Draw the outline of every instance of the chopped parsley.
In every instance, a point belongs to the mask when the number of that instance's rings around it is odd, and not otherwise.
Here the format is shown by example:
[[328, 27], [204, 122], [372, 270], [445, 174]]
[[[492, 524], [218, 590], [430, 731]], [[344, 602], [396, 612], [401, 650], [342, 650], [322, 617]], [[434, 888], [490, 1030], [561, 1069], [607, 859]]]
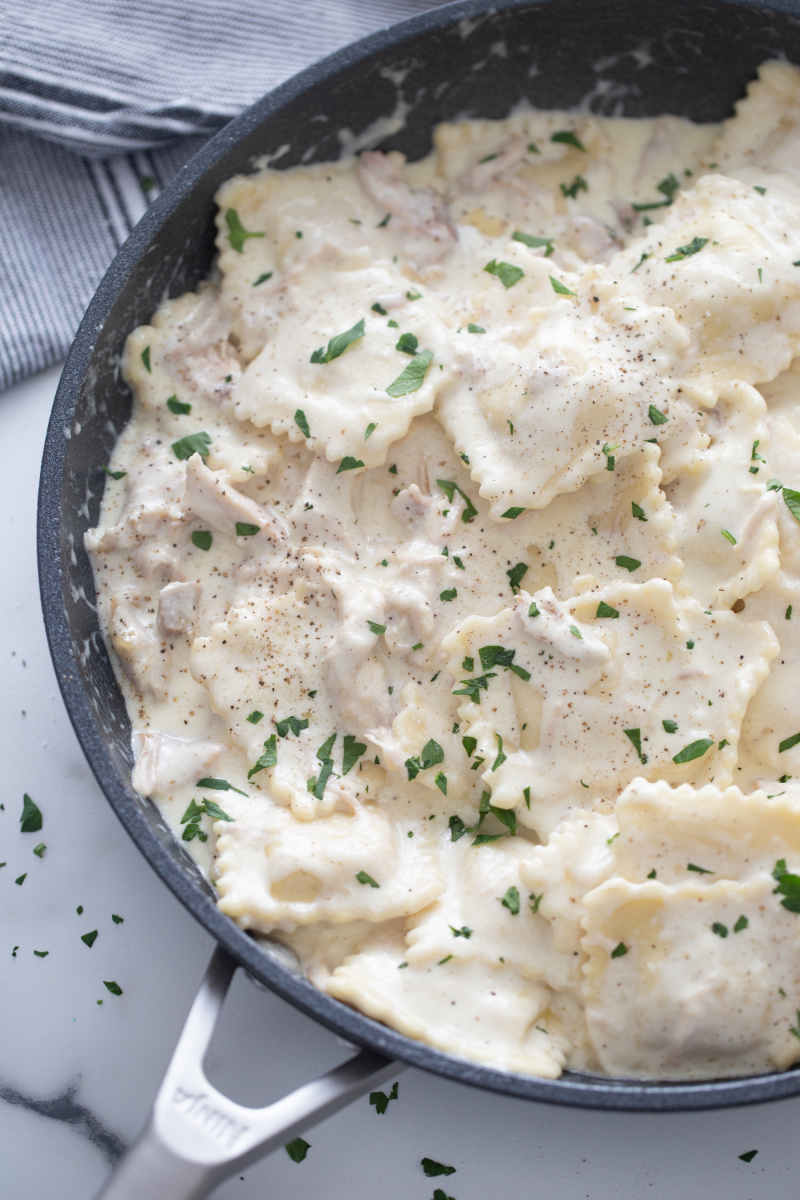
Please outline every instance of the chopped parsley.
[[33, 854], [41, 858], [46, 850], [46, 845], [42, 842], [37, 845], [33, 850]]
[[368, 885], [374, 888], [379, 888], [380, 884], [375, 881], [367, 872], [362, 870], [356, 873], [356, 878], [361, 885]]
[[442, 591], [439, 596], [439, 600], [447, 602], [451, 601], [457, 597], [457, 588], [450, 588]]
[[[507, 649], [497, 644], [480, 648], [479, 653], [482, 668], [487, 671], [494, 666], [501, 666], [506, 670], [510, 670], [527, 682], [531, 677], [528, 671], [513, 662], [516, 653], [515, 649]], [[465, 667], [466, 658], [461, 665], [471, 671], [472, 667]]]
[[248, 772], [248, 779], [262, 770], [274, 767], [277, 763], [277, 749], [276, 734], [271, 734], [269, 738], [264, 742], [264, 752], [253, 767]]
[[686, 869], [693, 872], [703, 874], [714, 874], [715, 872], [709, 869], [707, 869], [693, 863], [688, 863]]
[[673, 733], [677, 732], [678, 726], [676, 721], [671, 719], [662, 719], [662, 725], [666, 733]]
[[781, 741], [779, 745], [779, 753], [781, 753], [792, 748], [800, 742], [800, 733], [797, 733]]
[[668, 256], [665, 261], [670, 262], [679, 261], [696, 254], [708, 243], [709, 239], [701, 237], [695, 236], [691, 242], [677, 248], [672, 255]]
[[493, 259], [484, 267], [484, 271], [493, 275], [498, 278], [506, 289], [509, 289], [521, 280], [524, 276], [524, 272], [520, 267], [506, 262]]
[[180, 460], [187, 460], [197, 453], [204, 457], [209, 456], [211, 441], [210, 435], [205, 430], [180, 439], [172, 444], [173, 453]]
[[384, 1115], [391, 1100], [396, 1100], [398, 1097], [398, 1082], [395, 1082], [389, 1094], [379, 1091], [371, 1092], [369, 1096], [369, 1104], [375, 1107], [377, 1115]]
[[722, 536], [731, 544], [735, 546], [737, 543], [737, 539], [727, 530], [724, 529], [720, 531]]
[[[276, 721], [276, 731], [278, 736], [282, 738], [287, 738], [290, 732], [297, 736], [310, 726], [307, 718], [300, 719], [295, 716], [291, 715], [289, 717]], [[246, 719], [255, 725], [264, 715], [256, 711]]]
[[236, 522], [236, 535], [242, 537], [247, 537], [254, 536], [260, 532], [260, 526], [254, 524], [243, 522]]
[[518, 230], [512, 234], [512, 239], [526, 245], [531, 248], [538, 248], [545, 247], [545, 253], [544, 258], [550, 256], [554, 250], [554, 242], [552, 238], [543, 238], [527, 234]]
[[549, 278], [552, 289], [556, 294], [570, 296], [575, 296], [578, 294], [567, 287], [567, 286], [550, 274]]
[[418, 338], [412, 333], [403, 333], [396, 344], [395, 349], [412, 356], [417, 355], [418, 345]]
[[268, 271], [263, 273], [254, 281], [252, 286], [258, 286], [264, 282], [268, 281], [272, 277], [273, 273], [272, 271]]
[[377, 427], [378, 422], [370, 422], [367, 427], [364, 436], [364, 441], [368, 440], [369, 438]]
[[632, 744], [642, 765], [646, 764], [648, 760], [648, 756], [642, 752], [641, 743], [641, 733], [639, 728], [627, 729], [622, 732], [628, 737]]
[[746, 929], [749, 925], [749, 921], [747, 917], [742, 914], [737, 920], [733, 927], [733, 932], [737, 933]]
[[213, 541], [213, 537], [211, 531], [202, 530], [192, 531], [191, 540], [194, 546], [204, 551], [210, 550]]
[[22, 886], [27, 876], [27, 871], [18, 877], [14, 881], [17, 886]]
[[141, 353], [141, 359], [148, 373], [151, 373], [151, 346], [148, 344]]
[[651, 403], [648, 409], [649, 418], [652, 424], [657, 425], [661, 425], [667, 423], [669, 419], [668, 416]]
[[783, 907], [794, 913], [800, 913], [800, 876], [788, 872], [785, 859], [780, 859], [776, 864], [772, 874], [778, 885], [774, 890], [774, 894], [780, 894], [784, 897], [781, 902]]
[[585, 147], [576, 134], [572, 131], [565, 130], [559, 131], [551, 135], [550, 141], [553, 143], [567, 144], [585, 153], [587, 152]]
[[712, 932], [721, 938], [727, 938], [729, 932], [727, 926], [719, 922], [714, 922], [711, 926]]
[[581, 174], [576, 174], [571, 184], [560, 183], [560, 189], [564, 197], [576, 199], [580, 191], [588, 191], [588, 183]]
[[751, 1150], [738, 1156], [739, 1159], [747, 1163], [751, 1162], [758, 1153], [758, 1150]]
[[321, 347], [312, 353], [310, 359], [311, 363], [320, 364], [326, 364], [341, 356], [349, 346], [364, 337], [365, 331], [365, 319], [361, 318], [355, 325], [348, 330], [331, 338], [325, 350]]
[[246, 797], [247, 793], [231, 785], [227, 780], [210, 777], [205, 777], [197, 782], [196, 786], [212, 790], [227, 791], [232, 791], [238, 794]]
[[528, 565], [521, 561], [508, 570], [506, 572], [513, 593], [515, 594], [519, 592], [522, 580], [529, 569]]
[[83, 935], [81, 935], [81, 940], [87, 947], [91, 948], [98, 936], [98, 930], [96, 929]]
[[440, 770], [435, 777], [434, 782], [438, 789], [446, 796], [447, 794], [447, 776]]
[[635, 273], [642, 264], [653, 255], [651, 253], [642, 253], [640, 259], [632, 269], [630, 273]]
[[254, 232], [246, 230], [241, 223], [237, 210], [230, 208], [225, 212], [225, 218], [228, 228], [228, 238], [233, 250], [242, 253], [245, 241], [250, 238], [261, 238], [265, 236], [264, 232]]
[[502, 898], [498, 897], [501, 904], [509, 910], [512, 915], [518, 915], [520, 910], [520, 897], [518, 888], [512, 885], [507, 890]]
[[672, 204], [676, 193], [680, 186], [679, 181], [672, 172], [656, 185], [657, 190], [662, 193], [664, 199], [659, 201], [642, 204], [633, 203], [631, 207], [638, 212], [643, 212], [668, 206]]
[[253, 710], [246, 719], [249, 723], [253, 724], [257, 724], [262, 720], [264, 715], [261, 711], [257, 710]]
[[116, 914], [112, 914], [112, 919], [113, 923], [118, 924], [124, 923], [124, 918]]
[[284, 1145], [284, 1147], [291, 1160], [296, 1163], [300, 1163], [305, 1160], [309, 1149], [311, 1148], [311, 1144], [305, 1141], [301, 1136]]
[[470, 939], [474, 931], [465, 925], [458, 929], [451, 925], [449, 927], [454, 937], [462, 937], [468, 940]]
[[[49, 951], [42, 951], [34, 950], [33, 953], [36, 956], [42, 958], [49, 956]], [[19, 947], [15, 947], [15, 951], [16, 949]], [[16, 956], [15, 954], [12, 956]]]
[[784, 486], [783, 491], [783, 496], [787, 507], [794, 518], [800, 523], [800, 491], [790, 489]]
[[473, 703], [480, 704], [480, 689], [488, 689], [488, 680], [495, 677], [496, 673], [490, 672], [470, 679], [461, 680], [462, 688], [456, 690], [451, 694], [456, 695], [465, 695], [469, 697]]
[[615, 564], [631, 572], [633, 572], [641, 566], [641, 561], [632, 558], [624, 555], [620, 555], [615, 558]]
[[122, 996], [123, 991], [115, 981], [103, 981], [103, 984], [110, 993], [116, 996]]
[[190, 414], [192, 408], [192, 404], [179, 401], [177, 395], [173, 395], [167, 399], [166, 404], [169, 410], [176, 415]]
[[506, 761], [507, 757], [503, 749], [503, 740], [500, 734], [496, 734], [498, 749], [497, 756], [490, 770], [494, 772]]
[[306, 438], [312, 437], [306, 416], [302, 409], [298, 408], [294, 415], [294, 421]]
[[436, 483], [445, 493], [449, 502], [453, 503], [456, 492], [466, 504], [461, 517], [463, 523], [469, 523], [477, 514], [477, 510], [465, 492], [453, 481], [437, 479]]
[[351, 456], [345, 456], [340, 463], [337, 469], [336, 474], [351, 470], [362, 468], [365, 466], [364, 462]]
[[532, 601], [529, 607], [528, 612], [528, 616], [532, 618], [537, 617], [541, 615], [537, 605], [535, 601]]
[[631, 501], [632, 515], [635, 519], [638, 519], [643, 522], [647, 522], [648, 518], [645, 516], [643, 508], [635, 502]]
[[508, 519], [513, 520], [517, 518], [526, 511], [524, 507], [511, 507], [501, 514], [501, 519]]
[[127, 475], [127, 471], [122, 470], [118, 471], [112, 471], [107, 465], [101, 465], [100, 469], [108, 476], [113, 479], [118, 481], [119, 480]]
[[378, 635], [385, 634], [387, 626], [385, 625], [379, 624], [370, 620], [367, 620], [368, 627], [373, 634]]
[[611, 952], [610, 958], [615, 959], [625, 956], [628, 952], [628, 948], [624, 942], [620, 942]]
[[23, 806], [20, 821], [20, 831], [25, 833], [30, 832], [37, 832], [42, 829], [43, 821], [42, 812], [26, 792], [23, 796]]
[[483, 327], [473, 323], [469, 323], [467, 329], [468, 333], [478, 334], [482, 334], [486, 333], [486, 329]]
[[367, 745], [357, 741], [354, 735], [346, 734], [343, 740], [342, 775], [347, 775], [360, 757], [366, 753]]
[[408, 394], [417, 390], [422, 386], [429, 366], [433, 358], [433, 352], [429, 350], [420, 350], [413, 358], [397, 378], [385, 389], [387, 394], [394, 398]]
[[672, 761], [677, 764], [681, 764], [692, 761], [701, 757], [714, 745], [714, 740], [709, 738], [699, 739], [687, 745], [673, 757]]
[[619, 618], [619, 611], [615, 609], [604, 601], [600, 601], [595, 615], [598, 618]]

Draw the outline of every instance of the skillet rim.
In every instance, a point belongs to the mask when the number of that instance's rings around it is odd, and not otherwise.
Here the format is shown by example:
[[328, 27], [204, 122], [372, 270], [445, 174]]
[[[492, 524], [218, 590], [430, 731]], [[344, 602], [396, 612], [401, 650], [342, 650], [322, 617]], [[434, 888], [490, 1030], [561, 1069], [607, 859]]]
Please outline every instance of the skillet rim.
[[[773, 1101], [800, 1093], [800, 1065], [785, 1072], [743, 1078], [679, 1083], [638, 1081], [568, 1072], [553, 1081], [519, 1074], [453, 1057], [395, 1031], [322, 992], [264, 950], [216, 907], [159, 841], [131, 797], [106, 748], [90, 706], [80, 670], [75, 661], [65, 603], [62, 568], [62, 487], [67, 441], [64, 431], [72, 427], [80, 393], [91, 371], [96, 341], [131, 272], [139, 265], [169, 217], [231, 148], [288, 104], [377, 52], [398, 48], [407, 38], [445, 29], [467, 18], [552, 4], [558, 0], [458, 0], [380, 30], [341, 49], [306, 68], [253, 104], [208, 141], [162, 192], [132, 232], [104, 275], [81, 323], [58, 385], [44, 446], [39, 491], [37, 540], [40, 592], [48, 644], [64, 702], [79, 743], [98, 784], [133, 841], [172, 893], [249, 974], [313, 1019], [353, 1043], [460, 1083], [528, 1100], [584, 1108], [644, 1112], [701, 1110]], [[800, 14], [800, 0], [712, 0], [712, 4], [794, 15]]]

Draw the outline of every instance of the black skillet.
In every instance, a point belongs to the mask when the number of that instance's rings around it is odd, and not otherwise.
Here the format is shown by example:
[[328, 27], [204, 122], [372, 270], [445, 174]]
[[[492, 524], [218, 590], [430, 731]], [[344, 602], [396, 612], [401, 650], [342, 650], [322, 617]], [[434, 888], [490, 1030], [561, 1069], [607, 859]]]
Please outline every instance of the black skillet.
[[[800, 0], [703, 0], [498, 0], [491, 7], [481, 0], [465, 0], [418, 16], [347, 47], [303, 72], [258, 102], [213, 138], [178, 175], [143, 218], [108, 270], [82, 322], [58, 388], [44, 451], [40, 488], [38, 542], [40, 581], [47, 636], [64, 700], [87, 759], [120, 820], [159, 875], [234, 961], [281, 996], [349, 1041], [370, 1050], [369, 1072], [390, 1058], [489, 1090], [551, 1103], [642, 1111], [699, 1109], [771, 1100], [800, 1093], [800, 1069], [740, 1080], [653, 1084], [567, 1073], [552, 1082], [469, 1063], [410, 1040], [316, 990], [298, 972], [243, 932], [217, 910], [211, 889], [153, 805], [132, 791], [129, 723], [98, 626], [91, 568], [83, 547], [83, 532], [96, 523], [106, 478], [100, 470], [130, 414], [131, 396], [118, 371], [125, 337], [165, 299], [193, 288], [208, 273], [214, 258], [214, 192], [229, 175], [252, 170], [255, 158], [285, 148], [275, 167], [335, 159], [341, 153], [340, 129], [362, 136], [361, 145], [401, 151], [413, 160], [429, 152], [433, 125], [462, 116], [503, 117], [523, 98], [535, 107], [568, 109], [581, 105], [601, 115], [650, 116], [669, 112], [705, 122], [727, 117], [762, 61], [782, 57], [800, 63]], [[370, 136], [374, 121], [398, 113], [398, 101], [405, 106], [405, 119]], [[215, 979], [225, 976], [224, 962], [217, 957]]]

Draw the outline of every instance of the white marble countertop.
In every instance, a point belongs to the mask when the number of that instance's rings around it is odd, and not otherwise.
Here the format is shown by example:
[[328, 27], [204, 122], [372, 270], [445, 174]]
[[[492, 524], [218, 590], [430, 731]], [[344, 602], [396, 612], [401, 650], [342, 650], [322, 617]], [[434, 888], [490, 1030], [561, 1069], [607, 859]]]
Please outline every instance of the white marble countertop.
[[[3, 449], [3, 556], [0, 637], [3, 773], [0, 819], [0, 960], [3, 1034], [0, 1040], [0, 1180], [8, 1200], [90, 1200], [140, 1129], [212, 949], [212, 940], [176, 901], [129, 840], [89, 772], [64, 710], [48, 654], [39, 605], [35, 553], [35, 511], [40, 455], [58, 371], [50, 371], [0, 396], [0, 444]], [[611, 1114], [558, 1108], [487, 1094], [409, 1069], [399, 1076], [399, 1099], [380, 1117], [365, 1097], [305, 1135], [312, 1146], [305, 1161], [296, 1165], [281, 1149], [215, 1190], [217, 1200], [277, 1197], [306, 1200], [332, 1194], [354, 1200], [430, 1200], [436, 1186], [457, 1200], [587, 1200], [677, 1200], [693, 1194], [712, 1200], [763, 1200], [785, 1194], [795, 1185], [800, 1098], [757, 1107], [689, 1114]], [[242, 1103], [263, 1104], [341, 1060], [344, 1053], [334, 1036], [238, 974], [208, 1061], [210, 1077]], [[22, 834], [19, 820], [26, 791], [44, 813], [42, 833]], [[457, 1167], [447, 1179], [426, 1179], [419, 1163], [424, 1155]], [[117, 981], [123, 995], [110, 995], [102, 981]], [[98, 930], [91, 948], [80, 936]], [[757, 1149], [750, 1164], [737, 1156]]]

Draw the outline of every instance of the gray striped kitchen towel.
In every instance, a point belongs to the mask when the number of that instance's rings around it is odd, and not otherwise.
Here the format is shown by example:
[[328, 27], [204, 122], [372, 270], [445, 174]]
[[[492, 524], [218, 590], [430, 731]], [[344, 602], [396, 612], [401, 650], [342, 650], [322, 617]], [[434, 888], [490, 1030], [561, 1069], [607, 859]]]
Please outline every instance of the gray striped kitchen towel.
[[0, 390], [64, 358], [82, 315], [108, 263], [156, 194], [204, 142], [249, 103], [316, 59], [361, 36], [436, 5], [438, 0], [0, 0]]

